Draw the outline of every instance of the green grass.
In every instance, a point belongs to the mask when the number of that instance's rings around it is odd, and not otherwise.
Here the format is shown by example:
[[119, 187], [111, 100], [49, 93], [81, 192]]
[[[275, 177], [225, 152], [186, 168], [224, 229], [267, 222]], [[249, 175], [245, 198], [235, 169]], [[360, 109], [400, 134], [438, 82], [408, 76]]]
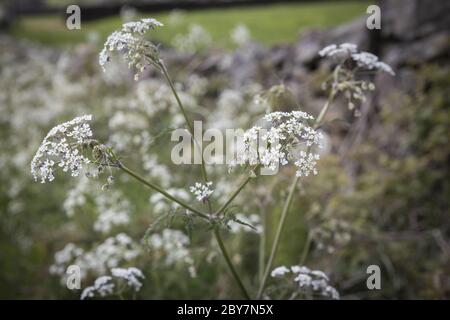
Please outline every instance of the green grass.
[[[237, 24], [242, 23], [249, 28], [254, 39], [266, 45], [270, 45], [295, 41], [302, 30], [313, 27], [317, 28], [330, 27], [343, 23], [364, 14], [368, 4], [364, 1], [350, 1], [346, 2], [328, 2], [297, 4], [282, 4], [266, 6], [229, 9], [214, 9], [198, 11], [185, 12], [182, 19], [175, 25], [169, 25], [169, 13], [155, 14], [146, 14], [146, 16], [152, 16], [165, 23], [166, 27], [153, 34], [154, 39], [169, 44], [173, 36], [179, 33], [186, 33], [188, 26], [194, 23], [200, 24], [210, 32], [217, 46], [226, 47], [230, 46], [229, 36], [230, 32]], [[99, 33], [102, 40], [111, 32], [121, 26], [121, 20], [117, 17], [107, 18], [90, 22], [82, 22], [82, 30], [68, 30], [65, 26], [65, 22], [61, 17], [53, 16], [41, 16], [39, 17], [27, 17], [18, 21], [14, 27], [12, 32], [15, 36], [32, 40], [48, 45], [54, 45], [58, 46], [71, 45], [87, 39], [88, 35], [94, 31]]]

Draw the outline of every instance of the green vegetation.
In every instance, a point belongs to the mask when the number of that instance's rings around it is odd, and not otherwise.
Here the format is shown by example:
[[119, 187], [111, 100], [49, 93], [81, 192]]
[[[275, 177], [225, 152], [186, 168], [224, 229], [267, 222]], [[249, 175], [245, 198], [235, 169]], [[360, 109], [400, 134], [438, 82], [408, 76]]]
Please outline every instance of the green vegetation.
[[[298, 4], [283, 4], [267, 6], [229, 9], [215, 9], [191, 12], [184, 12], [176, 18], [177, 25], [168, 22], [171, 17], [171, 13], [157, 14], [146, 14], [146, 16], [153, 16], [168, 26], [156, 33], [156, 39], [164, 43], [169, 43], [175, 34], [186, 33], [190, 24], [199, 24], [208, 30], [217, 44], [226, 47], [230, 45], [229, 36], [231, 30], [237, 25], [241, 23], [248, 27], [254, 39], [268, 45], [294, 41], [300, 32], [311, 27], [331, 27], [342, 23], [364, 14], [368, 3], [364, 1], [358, 2], [329, 2]], [[63, 17], [57, 16], [22, 17], [16, 24], [12, 32], [15, 36], [40, 42], [44, 44], [61, 46], [74, 44], [87, 39], [89, 35], [95, 32], [103, 39], [110, 33], [121, 25], [120, 17], [114, 17], [88, 22], [82, 22], [82, 30], [70, 30], [66, 29]]]

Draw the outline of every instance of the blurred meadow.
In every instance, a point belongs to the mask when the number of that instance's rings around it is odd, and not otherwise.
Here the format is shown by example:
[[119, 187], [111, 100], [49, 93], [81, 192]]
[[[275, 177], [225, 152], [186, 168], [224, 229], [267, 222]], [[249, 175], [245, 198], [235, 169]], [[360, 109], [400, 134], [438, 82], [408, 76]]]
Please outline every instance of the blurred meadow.
[[[108, 298], [167, 299], [243, 299], [207, 223], [180, 213], [182, 209], [115, 169], [113, 182], [58, 173], [54, 182], [42, 184], [33, 180], [29, 165], [50, 128], [84, 114], [93, 114], [92, 126], [96, 137], [115, 150], [130, 168], [201, 210], [207, 206], [196, 200], [189, 187], [201, 180], [201, 166], [175, 165], [171, 160], [171, 131], [185, 126], [170, 88], [158, 70], [147, 67], [136, 82], [126, 64], [116, 58], [103, 73], [97, 58], [107, 37], [124, 23], [151, 16], [165, 24], [147, 34], [154, 44], [161, 43], [161, 56], [192, 119], [202, 120], [205, 128], [250, 128], [268, 112], [301, 110], [317, 117], [328, 96], [323, 87], [335, 65], [317, 54], [326, 45], [350, 42], [376, 54], [393, 68], [396, 75], [380, 74], [367, 76], [376, 88], [354, 106], [344, 94], [337, 97], [320, 128], [326, 140], [317, 165], [319, 174], [301, 178], [294, 195], [272, 267], [302, 265], [325, 272], [342, 299], [448, 299], [450, 295], [450, 156], [449, 37], [443, 1], [417, 21], [412, 18], [427, 7], [427, 0], [414, 4], [410, 1], [380, 1], [383, 11], [382, 31], [369, 31], [364, 25], [368, 1], [302, 1], [256, 6], [194, 10], [177, 9], [156, 13], [135, 11], [130, 3], [115, 15], [84, 22], [81, 11], [81, 30], [67, 30], [64, 13], [18, 14], [12, 0], [0, 6], [0, 149], [0, 299], [79, 299], [82, 290], [115, 267], [138, 267], [145, 277], [139, 292], [125, 291]], [[233, 263], [252, 297], [257, 296], [295, 169], [294, 165], [283, 166], [277, 175], [254, 177], [226, 211], [230, 218], [220, 231]], [[215, 209], [220, 207], [247, 174], [246, 168], [229, 169], [226, 165], [206, 166], [214, 188], [210, 201]], [[291, 285], [281, 285], [276, 277], [268, 277], [264, 298], [324, 298], [311, 295], [290, 295]], [[81, 290], [66, 289], [66, 268], [73, 263], [82, 266]], [[369, 265], [380, 265], [382, 289], [370, 291], [366, 285]], [[403, 26], [395, 20], [400, 11], [405, 13]], [[66, 5], [60, 1], [51, 0], [46, 5]]]
[[[228, 48], [234, 46], [229, 37], [230, 32], [239, 24], [244, 24], [249, 30], [255, 40], [267, 46], [295, 41], [303, 29], [310, 28], [323, 28], [335, 26], [360, 16], [368, 5], [368, 1], [338, 1], [338, 2], [298, 3], [291, 3], [275, 4], [258, 7], [221, 8], [196, 11], [175, 10], [169, 13], [162, 13], [152, 14], [152, 16], [167, 26], [164, 30], [157, 31], [153, 36], [154, 40], [164, 43], [169, 43], [178, 34], [183, 33], [188, 29], [189, 25], [196, 24], [200, 25], [210, 33], [215, 46]], [[32, 16], [18, 19], [12, 29], [12, 34], [20, 38], [31, 39], [46, 45], [55, 45], [60, 46], [71, 45], [88, 40], [89, 34], [96, 33], [102, 40], [122, 25], [121, 17], [113, 17], [84, 22], [81, 30], [68, 31], [65, 25], [65, 16], [45, 15], [43, 16]], [[136, 18], [146, 17], [147, 15], [137, 14]]]

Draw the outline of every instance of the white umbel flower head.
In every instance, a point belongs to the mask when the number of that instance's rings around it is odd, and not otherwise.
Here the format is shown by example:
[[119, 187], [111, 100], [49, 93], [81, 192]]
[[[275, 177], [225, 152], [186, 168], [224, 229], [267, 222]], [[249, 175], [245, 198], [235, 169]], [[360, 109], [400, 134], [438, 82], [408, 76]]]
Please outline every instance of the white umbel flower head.
[[329, 45], [324, 48], [320, 51], [319, 50], [319, 55], [322, 57], [328, 56], [328, 57], [340, 55], [348, 55], [357, 52], [357, 45], [349, 43], [344, 43], [339, 45], [339, 46], [335, 44]]
[[243, 151], [239, 152], [237, 162], [241, 164], [260, 165], [271, 170], [277, 170], [279, 165], [286, 165], [292, 161], [298, 167], [297, 176], [308, 176], [310, 173], [317, 174], [316, 164], [319, 156], [311, 151], [314, 146], [321, 147], [323, 135], [308, 125], [307, 121], [314, 119], [307, 113], [300, 111], [294, 111], [290, 112], [274, 112], [263, 116], [267, 126], [255, 126], [244, 133], [243, 142]]
[[92, 132], [89, 123], [92, 119], [92, 115], [85, 115], [61, 124], [51, 129], [43, 141], [36, 153], [31, 163], [31, 173], [36, 181], [40, 180], [42, 184], [48, 181], [53, 181], [55, 177], [54, 175], [56, 168], [60, 167], [63, 172], [70, 172], [71, 176], [78, 176], [84, 166], [90, 162], [89, 159], [82, 154], [83, 145], [89, 141], [92, 136]]
[[297, 287], [299, 292], [307, 293], [311, 293], [318, 294], [324, 297], [332, 299], [339, 299], [339, 294], [337, 290], [329, 284], [329, 279], [327, 275], [323, 272], [319, 270], [310, 270], [308, 267], [295, 265], [290, 267], [290, 269], [284, 266], [279, 267], [275, 268], [272, 272], [272, 277], [277, 278], [281, 280], [286, 280], [292, 283], [291, 280], [295, 283]]
[[93, 298], [96, 296], [105, 297], [112, 294], [114, 290], [115, 286], [112, 282], [112, 278], [109, 276], [100, 276], [100, 277], [96, 279], [93, 286], [86, 287], [83, 291], [80, 298], [82, 300], [84, 300], [88, 298]]
[[284, 276], [286, 274], [290, 272], [290, 271], [287, 267], [283, 266], [279, 266], [281, 267], [277, 267], [271, 271], [271, 277], [275, 278]]
[[145, 278], [142, 272], [142, 271], [137, 268], [133, 267], [131, 267], [126, 269], [124, 268], [115, 268], [111, 269], [111, 273], [113, 277], [119, 278], [125, 280], [128, 286], [134, 289], [135, 291], [139, 291], [142, 286], [142, 282], [139, 280]]
[[213, 192], [215, 190], [211, 189], [212, 183], [213, 182], [208, 182], [205, 184], [203, 184], [199, 182], [198, 182], [191, 186], [189, 191], [195, 195], [197, 200], [201, 202], [208, 198]]
[[354, 61], [358, 67], [364, 70], [372, 70], [385, 72], [392, 75], [395, 75], [393, 69], [387, 64], [379, 60], [377, 56], [369, 52], [359, 51], [356, 44], [349, 43], [345, 43], [338, 45], [334, 44], [328, 45], [318, 52], [321, 57], [333, 57], [343, 62], [348, 59], [350, 59]]
[[110, 61], [111, 55], [114, 51], [118, 52], [122, 52], [125, 60], [128, 64], [128, 67], [136, 69], [135, 79], [137, 80], [140, 73], [144, 70], [147, 65], [151, 65], [158, 66], [159, 58], [159, 52], [158, 47], [148, 40], [144, 38], [145, 33], [158, 27], [164, 26], [158, 20], [150, 18], [146, 18], [136, 22], [128, 22], [123, 25], [121, 29], [112, 33], [107, 39], [102, 50], [99, 55], [99, 63], [104, 72], [106, 64]]

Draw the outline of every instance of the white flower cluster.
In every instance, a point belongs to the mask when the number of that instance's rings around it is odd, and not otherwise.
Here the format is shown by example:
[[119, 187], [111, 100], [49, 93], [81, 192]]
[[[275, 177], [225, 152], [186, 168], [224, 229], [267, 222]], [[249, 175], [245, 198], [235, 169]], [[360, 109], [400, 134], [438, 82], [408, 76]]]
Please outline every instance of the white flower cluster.
[[268, 124], [268, 128], [264, 128], [260, 126], [255, 126], [244, 133], [244, 151], [240, 152], [237, 159], [238, 163], [247, 163], [252, 165], [259, 164], [271, 170], [276, 170], [279, 165], [287, 165], [291, 160], [298, 168], [296, 174], [298, 176], [308, 176], [310, 173], [317, 174], [316, 163], [320, 156], [309, 151], [313, 146], [317, 146], [321, 147], [321, 142], [323, 138], [322, 134], [308, 125], [306, 121], [314, 119], [309, 114], [299, 111], [293, 111], [291, 112], [275, 112], [265, 115], [264, 119]]
[[80, 298], [82, 300], [89, 298], [100, 297], [104, 297], [109, 296], [113, 294], [116, 287], [116, 285], [113, 281], [113, 279], [120, 279], [125, 280], [126, 285], [132, 289], [136, 292], [140, 290], [142, 286], [141, 279], [145, 278], [141, 270], [134, 267], [126, 268], [111, 268], [111, 276], [101, 276], [96, 279], [93, 286], [86, 287], [83, 291]]
[[159, 59], [158, 48], [149, 41], [144, 38], [145, 33], [150, 30], [163, 26], [163, 24], [156, 20], [151, 18], [146, 18], [136, 22], [128, 22], [123, 25], [121, 29], [112, 33], [107, 39], [102, 50], [99, 55], [99, 64], [105, 72], [105, 64], [110, 61], [110, 54], [115, 51], [124, 53], [124, 60], [128, 63], [128, 67], [137, 69], [138, 71], [135, 75], [136, 81], [139, 77], [139, 73], [143, 71], [147, 65], [156, 63]]
[[131, 267], [127, 269], [121, 268], [115, 268], [111, 269], [111, 272], [114, 277], [124, 279], [127, 283], [128, 286], [132, 288], [136, 291], [139, 291], [142, 286], [142, 282], [139, 280], [145, 278], [141, 270], [138, 269], [134, 267]]
[[349, 43], [344, 43], [339, 45], [334, 44], [327, 46], [320, 51], [319, 50], [319, 55], [323, 57], [331, 57], [335, 56], [339, 58], [343, 58], [344, 60], [350, 57], [354, 61], [356, 62], [358, 67], [368, 70], [377, 70], [385, 72], [395, 76], [393, 69], [387, 64], [379, 60], [377, 56], [371, 53], [363, 51], [359, 53], [357, 45]]
[[99, 276], [95, 281], [93, 286], [86, 287], [83, 291], [80, 298], [82, 300], [95, 297], [97, 295], [101, 297], [112, 295], [114, 290], [115, 285], [112, 282], [112, 277], [108, 276]]
[[190, 188], [190, 192], [194, 194], [197, 200], [201, 202], [208, 198], [214, 191], [211, 187], [212, 186], [212, 182], [208, 182], [205, 184], [199, 183], [201, 182], [197, 182], [192, 186]]
[[323, 57], [327, 56], [329, 57], [339, 55], [349, 55], [353, 53], [357, 52], [357, 45], [349, 43], [344, 43], [337, 46], [336, 44], [332, 44], [325, 47], [323, 49], [319, 51], [319, 55]]
[[186, 53], [195, 53], [207, 47], [211, 44], [212, 40], [211, 36], [202, 26], [197, 24], [189, 25], [189, 31], [185, 34], [180, 34], [176, 35], [172, 42], [172, 44], [178, 51]]
[[333, 299], [339, 299], [339, 294], [337, 290], [329, 284], [329, 279], [327, 275], [323, 272], [319, 270], [310, 270], [308, 267], [295, 265], [288, 268], [285, 266], [281, 266], [276, 268], [272, 270], [271, 275], [274, 278], [283, 278], [288, 275], [294, 277], [293, 281], [298, 284], [298, 288], [302, 291], [309, 292]]
[[62, 277], [63, 282], [66, 276], [65, 272], [68, 265], [75, 264], [79, 266], [82, 271], [82, 277], [84, 277], [89, 273], [100, 275], [105, 273], [108, 269], [118, 267], [119, 263], [134, 261], [141, 253], [141, 247], [137, 244], [126, 234], [121, 233], [113, 237], [108, 238], [103, 242], [89, 251], [87, 251], [71, 243], [67, 244], [63, 249], [55, 254], [55, 262], [50, 268], [50, 273], [58, 275]]
[[190, 241], [188, 236], [181, 231], [173, 229], [164, 229], [161, 233], [157, 233], [153, 234], [147, 239], [147, 243], [149, 247], [157, 252], [162, 252], [165, 256], [165, 262], [167, 266], [175, 265], [175, 264], [180, 262], [184, 263], [188, 265], [188, 269], [191, 277], [196, 277], [196, 270], [194, 265], [194, 261], [188, 248]]
[[130, 208], [130, 203], [125, 199], [124, 199], [122, 194], [115, 190], [113, 190], [107, 193], [100, 193], [95, 199], [96, 204], [99, 214], [94, 224], [94, 230], [104, 233], [109, 233], [114, 226], [123, 225], [127, 225], [130, 220], [129, 216]]
[[352, 59], [357, 62], [358, 67], [371, 70], [373, 69], [381, 71], [388, 73], [392, 75], [396, 75], [395, 74], [391, 66], [381, 61], [379, 61], [379, 58], [375, 55], [371, 53], [367, 52], [359, 52], [361, 53], [356, 53], [352, 54]]
[[63, 205], [64, 210], [68, 217], [73, 217], [76, 212], [83, 212], [88, 206], [90, 209], [93, 203], [97, 214], [97, 218], [93, 226], [94, 230], [103, 233], [108, 233], [116, 226], [129, 224], [130, 218], [131, 207], [130, 203], [119, 190], [109, 190], [109, 192], [103, 192], [100, 187], [100, 184], [96, 181], [90, 181], [86, 176], [78, 179], [75, 185], [68, 193]]
[[56, 167], [60, 167], [64, 173], [70, 171], [72, 176], [78, 176], [85, 165], [89, 163], [89, 159], [82, 154], [83, 145], [93, 136], [89, 123], [92, 119], [92, 115], [85, 115], [59, 125], [51, 129], [38, 149], [31, 163], [31, 173], [36, 181], [40, 180], [42, 184], [48, 181], [53, 181], [55, 177], [54, 175]]

